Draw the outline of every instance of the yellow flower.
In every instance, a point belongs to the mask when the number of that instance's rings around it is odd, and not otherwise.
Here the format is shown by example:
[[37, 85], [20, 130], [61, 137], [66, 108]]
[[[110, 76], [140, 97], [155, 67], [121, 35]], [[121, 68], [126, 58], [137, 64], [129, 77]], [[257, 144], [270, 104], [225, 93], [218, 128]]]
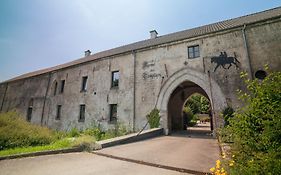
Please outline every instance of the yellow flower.
[[215, 173], [215, 175], [220, 175], [220, 170], [218, 168]]
[[232, 159], [229, 163], [229, 166], [233, 166], [235, 161], [233, 160]]
[[219, 169], [220, 168], [220, 164], [221, 164], [220, 160], [217, 160], [216, 163], [216, 168]]
[[213, 168], [210, 168], [210, 170], [212, 173], [215, 172], [215, 167], [211, 167]]
[[236, 155], [232, 155], [232, 158], [236, 157], [234, 156]]
[[221, 172], [224, 173], [225, 172], [224, 168], [221, 168]]

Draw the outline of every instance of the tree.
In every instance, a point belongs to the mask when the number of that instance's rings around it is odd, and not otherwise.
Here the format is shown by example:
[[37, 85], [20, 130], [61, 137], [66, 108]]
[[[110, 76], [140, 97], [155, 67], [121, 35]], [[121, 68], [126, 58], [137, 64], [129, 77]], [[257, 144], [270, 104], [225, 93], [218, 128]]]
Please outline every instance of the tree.
[[209, 107], [209, 102], [207, 98], [199, 94], [193, 94], [195, 95], [190, 96], [185, 105], [185, 106], [189, 106], [192, 111], [193, 114], [204, 113], [208, 113]]

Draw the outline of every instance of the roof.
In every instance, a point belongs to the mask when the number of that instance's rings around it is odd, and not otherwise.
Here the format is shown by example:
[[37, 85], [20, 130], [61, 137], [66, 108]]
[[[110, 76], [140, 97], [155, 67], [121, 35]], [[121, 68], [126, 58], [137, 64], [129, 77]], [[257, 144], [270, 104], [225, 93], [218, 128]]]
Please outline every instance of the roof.
[[137, 42], [119, 47], [97, 53], [91, 55], [86, 57], [82, 58], [63, 64], [48, 68], [24, 74], [6, 81], [2, 83], [4, 83], [27, 78], [55, 71], [61, 69], [73, 66], [102, 58], [124, 53], [129, 52], [135, 50], [146, 48], [158, 45], [167, 43], [195, 37], [225, 30], [243, 26], [245, 24], [250, 24], [271, 19], [281, 17], [281, 7], [275, 8], [260, 12], [244, 16], [223, 21], [190, 29], [178, 32], [160, 36], [154, 39], [150, 39]]

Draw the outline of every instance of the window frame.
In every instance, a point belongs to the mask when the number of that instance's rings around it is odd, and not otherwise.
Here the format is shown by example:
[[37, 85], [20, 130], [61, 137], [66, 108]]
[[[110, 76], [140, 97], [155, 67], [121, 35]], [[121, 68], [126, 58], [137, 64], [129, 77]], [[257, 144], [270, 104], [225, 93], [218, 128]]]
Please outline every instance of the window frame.
[[27, 117], [26, 118], [28, 122], [31, 122], [33, 110], [33, 107], [31, 106], [29, 106], [27, 110]]
[[56, 119], [55, 117], [56, 120], [60, 120], [61, 118], [61, 111], [62, 105], [57, 105]]
[[57, 89], [58, 85], [57, 81], [55, 81], [53, 95], [56, 96], [57, 94]]
[[63, 93], [64, 92], [65, 84], [65, 80], [61, 80], [60, 85], [60, 93]]
[[82, 79], [81, 88], [80, 92], [84, 92], [87, 91], [87, 86], [88, 82], [87, 84], [88, 80], [88, 76], [83, 76]]
[[84, 122], [85, 120], [86, 106], [85, 104], [80, 104], [79, 113], [78, 123], [79, 122]]
[[29, 101], [28, 106], [26, 120], [29, 122], [31, 122], [33, 110], [33, 101], [34, 101], [32, 97]]
[[188, 54], [188, 58], [191, 59], [197, 58], [200, 57], [200, 49], [199, 45], [191, 45], [193, 46], [188, 46], [187, 50]]
[[[112, 123], [116, 123], [117, 121], [118, 106], [117, 104], [110, 104], [110, 111], [109, 122]], [[113, 114], [116, 113], [116, 115], [114, 118]], [[116, 109], [116, 111], [113, 110]]]
[[[112, 71], [111, 76], [111, 88], [119, 88], [120, 73], [120, 71], [118, 70], [114, 71]], [[117, 78], [116, 80], [119, 80], [116, 82], [118, 83], [114, 82], [115, 80], [115, 75], [116, 74], [118, 73], [118, 79]]]

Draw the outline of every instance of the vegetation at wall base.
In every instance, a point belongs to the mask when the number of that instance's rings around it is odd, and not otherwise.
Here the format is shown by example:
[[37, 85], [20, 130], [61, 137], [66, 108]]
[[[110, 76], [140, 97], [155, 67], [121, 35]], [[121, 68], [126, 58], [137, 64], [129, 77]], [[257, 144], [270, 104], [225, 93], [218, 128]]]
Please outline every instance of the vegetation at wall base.
[[281, 98], [281, 72], [273, 72], [268, 74], [264, 80], [248, 80], [246, 74], [242, 74], [241, 77], [245, 78], [245, 82], [247, 86], [247, 92], [239, 91], [240, 98], [244, 101], [245, 106], [234, 113], [234, 117], [229, 120], [229, 125], [222, 130], [229, 135], [234, 144], [231, 144], [232, 164], [225, 164], [228, 174], [273, 174], [271, 175], [281, 174]]
[[99, 145], [96, 144], [96, 141], [102, 140], [124, 135], [129, 133], [125, 126], [118, 122], [116, 122], [114, 127], [106, 131], [103, 130], [100, 126], [95, 124], [84, 130], [80, 130], [74, 127], [68, 132], [60, 131], [54, 131], [50, 129], [33, 124], [24, 120], [24, 119], [20, 114], [15, 111], [11, 111], [9, 112], [0, 114], [0, 156], [4, 156], [17, 154], [28, 153], [43, 151], [55, 150], [67, 148], [78, 147], [78, 146], [82, 148], [86, 151], [90, 151], [94, 149], [99, 149]]
[[159, 113], [160, 111], [158, 109], [154, 108], [146, 117], [150, 126], [150, 128], [156, 128], [160, 126], [160, 117]]

